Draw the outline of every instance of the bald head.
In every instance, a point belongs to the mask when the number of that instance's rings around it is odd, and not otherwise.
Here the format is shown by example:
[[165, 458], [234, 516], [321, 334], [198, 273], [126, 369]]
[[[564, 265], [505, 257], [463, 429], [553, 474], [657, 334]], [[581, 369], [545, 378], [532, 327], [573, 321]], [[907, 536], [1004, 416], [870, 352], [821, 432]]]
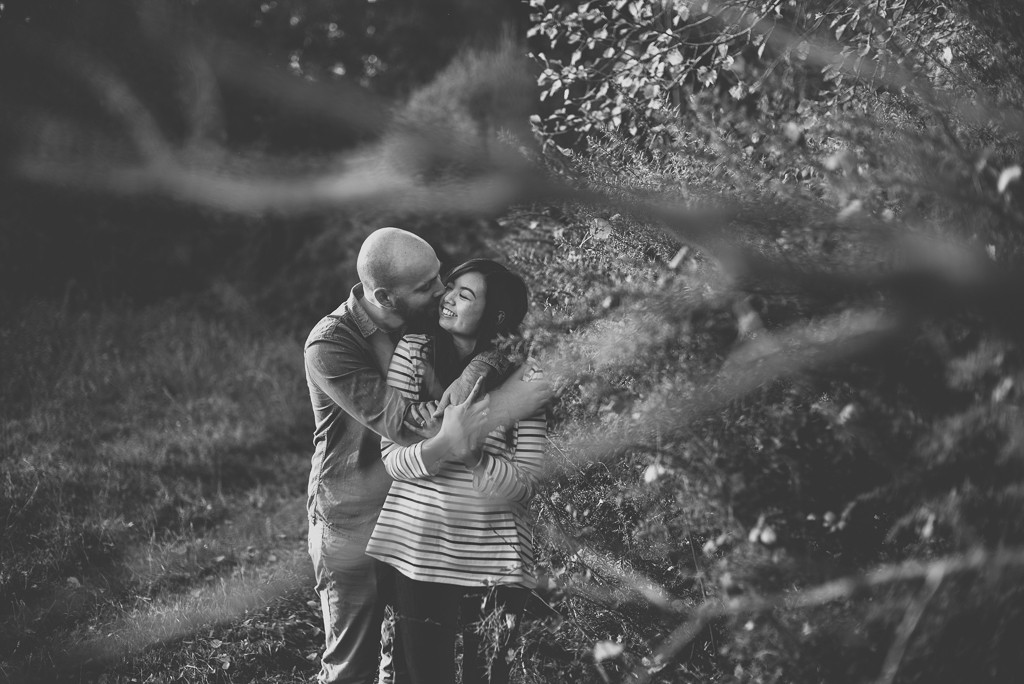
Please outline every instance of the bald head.
[[379, 306], [392, 311], [405, 321], [418, 316], [436, 315], [436, 302], [443, 290], [438, 276], [440, 264], [433, 249], [426, 241], [410, 232], [392, 227], [377, 229], [365, 239], [360, 249], [357, 260], [357, 272], [364, 289], [364, 296]]
[[391, 291], [400, 285], [403, 278], [422, 264], [437, 263], [436, 255], [428, 243], [417, 235], [401, 229], [392, 227], [385, 227], [372, 232], [364, 241], [360, 249], [357, 260], [357, 274], [366, 291], [372, 291], [381, 288]]

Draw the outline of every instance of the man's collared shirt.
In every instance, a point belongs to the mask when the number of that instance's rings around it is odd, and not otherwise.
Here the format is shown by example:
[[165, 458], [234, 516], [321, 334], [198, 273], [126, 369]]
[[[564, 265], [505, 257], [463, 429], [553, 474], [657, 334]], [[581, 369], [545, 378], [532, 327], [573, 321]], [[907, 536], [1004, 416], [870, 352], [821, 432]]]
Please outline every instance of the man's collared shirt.
[[381, 436], [407, 446], [417, 439], [403, 430], [403, 421], [410, 402], [385, 382], [389, 357], [395, 346], [387, 333], [375, 325], [360, 304], [362, 285], [356, 285], [345, 303], [318, 323], [309, 334], [304, 348], [305, 370], [315, 420], [314, 439], [315, 448], [308, 488], [307, 508], [309, 515], [323, 520], [338, 533], [356, 539], [368, 539], [392, 482], [381, 460]]

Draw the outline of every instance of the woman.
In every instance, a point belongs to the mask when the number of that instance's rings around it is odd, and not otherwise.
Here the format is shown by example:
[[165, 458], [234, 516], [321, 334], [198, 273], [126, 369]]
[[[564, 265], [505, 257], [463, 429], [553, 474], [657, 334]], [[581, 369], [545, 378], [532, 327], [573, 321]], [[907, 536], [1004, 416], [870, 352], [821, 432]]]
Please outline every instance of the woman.
[[[529, 569], [533, 562], [532, 532], [527, 509], [542, 469], [546, 422], [542, 412], [505, 430], [498, 429], [487, 436], [481, 449], [460, 457], [451, 453], [431, 463], [412, 447], [400, 447], [384, 439], [381, 449], [387, 470], [395, 479], [366, 550], [368, 554], [396, 568], [395, 610], [398, 616], [398, 638], [412, 682], [453, 683], [455, 678], [454, 648], [460, 604], [463, 618], [463, 683], [507, 681], [510, 667], [505, 656], [512, 634], [489, 643], [492, 659], [481, 653], [480, 639], [471, 623], [492, 617], [499, 608], [518, 622], [531, 584]], [[497, 336], [516, 334], [528, 308], [528, 291], [522, 279], [497, 262], [477, 258], [454, 269], [446, 279], [446, 290], [439, 307], [441, 333], [433, 343], [426, 336], [408, 335], [400, 341], [389, 367], [388, 383], [418, 402], [438, 398], [440, 389], [452, 382], [478, 353], [493, 350]], [[540, 378], [540, 371], [531, 367], [525, 379]]]

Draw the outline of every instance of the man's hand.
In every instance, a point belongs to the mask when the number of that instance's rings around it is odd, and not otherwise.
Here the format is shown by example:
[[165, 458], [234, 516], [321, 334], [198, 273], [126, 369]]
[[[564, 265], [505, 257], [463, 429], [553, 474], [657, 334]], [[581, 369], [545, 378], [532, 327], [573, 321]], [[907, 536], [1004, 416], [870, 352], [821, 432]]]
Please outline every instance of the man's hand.
[[404, 423], [405, 429], [427, 440], [436, 435], [440, 429], [441, 423], [438, 418], [439, 414], [435, 415], [438, 401], [432, 401], [423, 403], [411, 405]]
[[487, 381], [498, 374], [498, 370], [488, 363], [482, 361], [474, 360], [467, 367], [460, 376], [445, 389], [434, 411], [433, 416], [438, 419], [449, 405], [462, 403], [469, 395], [478, 381], [483, 380], [482, 391], [486, 386]]
[[489, 431], [500, 425], [506, 427], [517, 421], [533, 416], [550, 402], [554, 396], [552, 385], [547, 380], [541, 379], [526, 381], [525, 377], [532, 370], [529, 364], [525, 364], [497, 389], [489, 395], [492, 400], [491, 418], [488, 427]]
[[451, 456], [458, 460], [475, 459], [473, 453], [481, 442], [489, 413], [490, 399], [486, 394], [480, 401], [475, 400], [482, 390], [483, 382], [481, 377], [475, 384], [464, 402], [446, 407], [443, 412], [444, 417], [438, 436], [447, 442]]

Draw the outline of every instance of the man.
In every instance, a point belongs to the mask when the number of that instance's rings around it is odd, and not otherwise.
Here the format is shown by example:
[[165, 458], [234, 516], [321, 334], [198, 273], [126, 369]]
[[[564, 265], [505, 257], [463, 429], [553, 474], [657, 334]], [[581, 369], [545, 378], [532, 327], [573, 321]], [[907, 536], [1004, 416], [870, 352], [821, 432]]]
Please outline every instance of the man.
[[[384, 382], [395, 344], [408, 326], [435, 324], [443, 288], [439, 275], [439, 262], [432, 248], [422, 239], [398, 228], [382, 228], [368, 236], [357, 257], [358, 282], [347, 301], [315, 326], [305, 344], [305, 370], [315, 419], [314, 446], [307, 503], [310, 524], [309, 549], [314, 565], [324, 618], [326, 647], [318, 680], [324, 684], [370, 684], [375, 680], [389, 567], [365, 555], [365, 546], [392, 482], [381, 461], [380, 440], [382, 436], [402, 445], [418, 444], [416, 453], [462, 451], [473, 447], [478, 433], [485, 436], [495, 423], [507, 424], [534, 414], [552, 395], [547, 383], [524, 382], [515, 375], [483, 402], [472, 404], [476, 389], [463, 404], [447, 410], [440, 432], [420, 442], [423, 407], [409, 402]], [[478, 365], [475, 372], [488, 370]]]

